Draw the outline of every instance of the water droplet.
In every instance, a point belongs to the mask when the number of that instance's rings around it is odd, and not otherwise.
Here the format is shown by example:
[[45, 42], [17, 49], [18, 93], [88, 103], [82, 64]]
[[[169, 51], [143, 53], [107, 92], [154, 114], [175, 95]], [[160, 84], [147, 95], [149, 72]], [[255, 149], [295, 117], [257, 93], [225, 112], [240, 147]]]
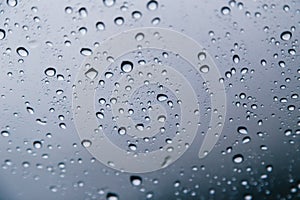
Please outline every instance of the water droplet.
[[205, 60], [206, 58], [206, 53], [202, 52], [201, 51], [198, 55], [198, 59], [201, 61]]
[[229, 7], [225, 6], [221, 8], [221, 12], [223, 15], [227, 15], [230, 14], [231, 11]]
[[124, 18], [122, 17], [117, 17], [116, 19], [115, 17], [114, 23], [119, 26], [123, 25], [124, 23]]
[[157, 100], [160, 102], [166, 101], [168, 98], [168, 96], [164, 94], [158, 94], [157, 96]]
[[131, 176], [130, 179], [131, 184], [134, 186], [140, 186], [142, 183], [142, 178], [138, 176]]
[[157, 17], [153, 19], [152, 19], [151, 23], [153, 24], [151, 25], [158, 25], [160, 23], [160, 19], [161, 18]]
[[61, 129], [66, 129], [67, 128], [65, 123], [60, 123], [59, 126]]
[[103, 0], [104, 5], [108, 7], [110, 7], [114, 5], [115, 4], [115, 0]]
[[119, 200], [119, 198], [117, 194], [113, 193], [108, 193], [106, 197], [107, 200]]
[[39, 149], [42, 147], [42, 143], [39, 141], [34, 141], [33, 144], [34, 148]]
[[132, 18], [137, 20], [141, 18], [142, 17], [142, 13], [139, 11], [136, 11], [132, 12]]
[[51, 192], [55, 192], [54, 193], [58, 191], [57, 187], [55, 186], [50, 186], [50, 188], [49, 188]]
[[165, 122], [166, 118], [166, 116], [165, 115], [161, 115], [157, 117], [159, 118], [157, 120], [162, 123]]
[[111, 72], [106, 72], [105, 74], [105, 78], [109, 79], [109, 78], [113, 77], [114, 74]]
[[280, 36], [282, 40], [287, 41], [291, 39], [292, 35], [293, 34], [289, 31], [285, 31], [283, 32], [282, 32]]
[[243, 144], [249, 143], [251, 140], [251, 138], [247, 136], [248, 137], [244, 137], [242, 141]]
[[151, 11], [153, 11], [157, 9], [158, 7], [158, 2], [154, 0], [152, 0], [147, 3], [147, 8]]
[[144, 124], [137, 124], [135, 127], [137, 130], [142, 131], [144, 130]]
[[3, 40], [5, 38], [6, 34], [6, 32], [2, 29], [0, 29], [0, 40]]
[[246, 127], [240, 126], [239, 128], [238, 126], [238, 130], [237, 128], [238, 133], [243, 134], [248, 134], [248, 131]]
[[93, 68], [92, 68], [88, 70], [85, 74], [86, 77], [92, 80], [96, 78], [98, 74], [98, 71]]
[[81, 143], [83, 147], [87, 148], [91, 146], [92, 144], [93, 143], [89, 140], [85, 139], [86, 140], [82, 140]]
[[17, 0], [7, 0], [7, 5], [11, 7], [13, 7], [17, 6], [18, 3]]
[[93, 53], [91, 49], [87, 48], [82, 48], [80, 51], [80, 53], [84, 56], [89, 56], [93, 54], [91, 53]]
[[97, 30], [101, 31], [105, 30], [105, 24], [102, 22], [97, 22], [96, 25]]
[[16, 51], [21, 57], [27, 57], [29, 54], [29, 52], [23, 47], [18, 47]]
[[101, 112], [97, 112], [96, 115], [97, 118], [100, 119], [104, 119], [104, 114]]
[[121, 135], [125, 135], [127, 131], [125, 127], [121, 127], [118, 129], [118, 133]]
[[7, 137], [11, 135], [10, 134], [8, 131], [4, 130], [2, 132], [1, 130], [1, 134], [3, 137]]
[[26, 161], [25, 160], [22, 164], [23, 167], [26, 168], [30, 167], [30, 163]]
[[30, 114], [34, 114], [34, 109], [30, 107], [26, 107], [27, 112]]
[[69, 6], [65, 8], [65, 12], [68, 14], [71, 14], [73, 11], [72, 7], [69, 7]]
[[144, 34], [142, 33], [138, 33], [135, 37], [136, 40], [138, 41], [142, 41], [144, 38]]
[[130, 150], [135, 151], [137, 150], [137, 146], [134, 144], [129, 144], [129, 146], [128, 146]]
[[50, 67], [45, 70], [45, 74], [50, 77], [51, 77], [55, 76], [56, 72], [56, 69], [52, 67]]
[[123, 61], [121, 64], [121, 70], [126, 73], [128, 73], [132, 71], [133, 69], [133, 63], [129, 61]]
[[87, 9], [83, 7], [79, 9], [79, 15], [84, 18], [85, 17], [89, 16], [88, 15]]
[[204, 65], [200, 67], [200, 71], [203, 73], [208, 73], [209, 71], [209, 66], [205, 65]]
[[239, 164], [243, 162], [244, 161], [244, 157], [240, 154], [238, 154], [233, 157], [233, 162]]
[[238, 62], [239, 64], [240, 59], [238, 55], [234, 55], [233, 58], [233, 62], [237, 64]]

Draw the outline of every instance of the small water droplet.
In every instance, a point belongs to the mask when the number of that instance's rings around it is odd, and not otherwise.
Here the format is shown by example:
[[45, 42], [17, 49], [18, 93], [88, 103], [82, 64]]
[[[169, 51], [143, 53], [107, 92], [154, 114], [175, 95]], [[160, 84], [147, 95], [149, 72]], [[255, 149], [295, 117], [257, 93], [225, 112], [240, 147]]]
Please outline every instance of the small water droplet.
[[106, 197], [107, 200], [119, 200], [119, 198], [117, 194], [113, 193], [111, 193], [109, 192]]
[[21, 57], [27, 57], [29, 54], [29, 52], [23, 47], [18, 47], [16, 51]]

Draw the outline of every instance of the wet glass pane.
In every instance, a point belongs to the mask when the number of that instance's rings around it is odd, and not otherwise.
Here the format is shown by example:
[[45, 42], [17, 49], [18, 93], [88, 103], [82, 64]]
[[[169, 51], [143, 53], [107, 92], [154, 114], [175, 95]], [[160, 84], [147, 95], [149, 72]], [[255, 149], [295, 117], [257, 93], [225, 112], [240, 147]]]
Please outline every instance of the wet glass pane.
[[18, 200], [41, 199], [49, 200], [80, 199], [126, 200], [155, 199], [193, 200], [206, 199], [281, 199], [300, 199], [300, 103], [299, 99], [300, 63], [299, 51], [300, 21], [300, 0], [273, 1], [253, 0], [249, 1], [221, 0], [208, 1], [204, 0], [134, 0], [130, 1], [108, 0], [52, 0], [46, 1], [24, 0], [1, 0], [0, 5], [0, 157], [0, 199]]

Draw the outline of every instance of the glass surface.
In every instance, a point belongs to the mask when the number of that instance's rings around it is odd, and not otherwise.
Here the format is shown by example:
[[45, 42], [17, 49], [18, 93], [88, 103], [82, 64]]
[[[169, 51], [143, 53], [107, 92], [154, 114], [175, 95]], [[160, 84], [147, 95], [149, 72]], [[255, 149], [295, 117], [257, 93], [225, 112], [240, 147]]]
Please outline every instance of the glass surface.
[[300, 0], [273, 1], [269, 0], [230, 1], [218, 0], [134, 0], [130, 1], [108, 0], [83, 1], [79, 0], [1, 0], [0, 5], [0, 164], [0, 199], [16, 200], [49, 199], [98, 199], [109, 200], [172, 199], [177, 200], [234, 199], [300, 199], [300, 83], [300, 58], [299, 54], [300, 18]]

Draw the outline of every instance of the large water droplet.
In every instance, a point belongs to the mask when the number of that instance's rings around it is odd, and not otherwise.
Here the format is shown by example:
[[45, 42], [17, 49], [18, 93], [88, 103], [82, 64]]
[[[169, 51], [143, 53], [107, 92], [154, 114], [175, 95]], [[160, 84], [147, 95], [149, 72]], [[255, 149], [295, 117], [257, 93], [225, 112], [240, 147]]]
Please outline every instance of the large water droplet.
[[88, 15], [87, 9], [83, 7], [79, 9], [79, 15], [82, 17], [87, 17]]
[[244, 157], [240, 154], [236, 154], [238, 155], [233, 156], [233, 162], [239, 164], [243, 162], [244, 161]]
[[89, 140], [85, 139], [84, 141], [83, 139], [81, 143], [83, 147], [87, 148], [91, 146], [92, 144], [93, 143]]
[[248, 134], [248, 131], [246, 127], [240, 126], [239, 128], [238, 126], [238, 130], [237, 128], [238, 133], [243, 134]]
[[13, 7], [17, 6], [18, 3], [17, 0], [7, 0], [7, 5], [11, 7]]
[[158, 94], [157, 96], [157, 100], [160, 102], [166, 101], [168, 98], [168, 96], [164, 94]]
[[118, 133], [121, 135], [125, 135], [127, 131], [125, 127], [121, 127], [118, 129]]
[[227, 15], [230, 14], [231, 11], [229, 7], [225, 6], [221, 8], [221, 12], [223, 15]]
[[6, 34], [6, 32], [2, 29], [0, 29], [0, 40], [3, 40], [5, 38]]
[[142, 184], [142, 181], [141, 177], [137, 176], [131, 176], [130, 179], [131, 184], [134, 186], [138, 186]]
[[105, 30], [105, 24], [102, 22], [97, 22], [96, 25], [97, 30], [101, 31]]
[[119, 200], [119, 198], [117, 194], [113, 193], [108, 193], [106, 197], [107, 200]]
[[34, 148], [39, 149], [42, 147], [42, 143], [39, 141], [34, 141], [33, 144]]
[[18, 47], [16, 51], [21, 57], [27, 57], [29, 54], [29, 52], [23, 47]]
[[84, 56], [88, 56], [92, 55], [92, 50], [88, 48], [82, 48], [80, 51], [80, 53]]
[[98, 74], [98, 71], [93, 68], [92, 68], [88, 70], [85, 74], [86, 77], [92, 80], [96, 78]]
[[115, 0], [103, 0], [104, 5], [108, 7], [110, 7], [114, 5], [115, 4]]
[[208, 73], [209, 71], [209, 66], [208, 65], [204, 65], [200, 67], [200, 71], [203, 73]]
[[115, 17], [114, 23], [119, 26], [123, 25], [124, 23], [124, 18], [122, 17], [117, 17], [116, 19]]
[[152, 0], [147, 3], [147, 8], [151, 11], [153, 11], [157, 9], [158, 7], [158, 2], [154, 0]]
[[206, 58], [206, 53], [202, 52], [201, 51], [198, 55], [198, 59], [201, 61], [205, 60]]
[[8, 131], [4, 130], [2, 132], [1, 130], [1, 135], [4, 137], [8, 137], [10, 134]]
[[283, 32], [282, 32], [280, 36], [282, 40], [287, 41], [291, 39], [292, 35], [293, 34], [289, 31], [285, 31]]
[[133, 67], [133, 63], [129, 61], [123, 61], [121, 64], [121, 70], [126, 73], [128, 73], [132, 71]]
[[56, 69], [52, 67], [50, 67], [45, 70], [45, 74], [50, 77], [51, 77], [55, 76], [56, 72]]

